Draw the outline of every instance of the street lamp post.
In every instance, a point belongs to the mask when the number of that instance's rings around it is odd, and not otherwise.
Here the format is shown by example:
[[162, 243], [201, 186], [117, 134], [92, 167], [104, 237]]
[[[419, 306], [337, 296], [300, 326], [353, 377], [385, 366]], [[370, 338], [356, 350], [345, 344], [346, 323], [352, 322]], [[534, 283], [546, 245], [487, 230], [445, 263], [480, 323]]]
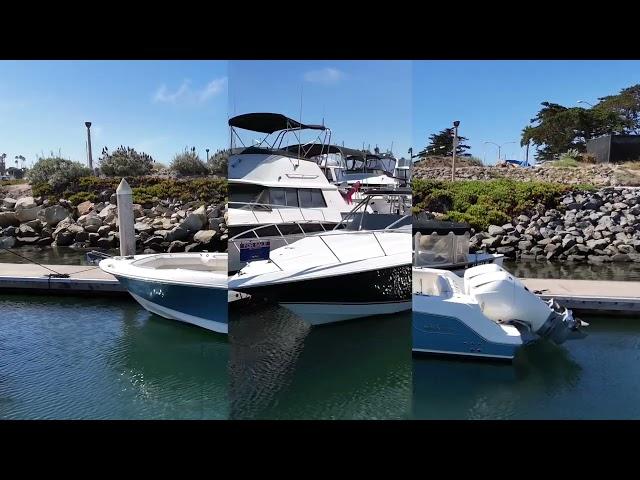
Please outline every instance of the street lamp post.
[[487, 141], [485, 141], [484, 144], [490, 144], [495, 145], [498, 149], [498, 161], [500, 161], [501, 157], [501, 152], [502, 146], [509, 144], [518, 143], [514, 141], [507, 142], [499, 145], [499, 144], [493, 142]]
[[455, 168], [456, 156], [458, 144], [458, 129], [460, 122], [461, 121], [455, 121], [453, 122], [454, 130], [453, 141], [452, 164], [452, 181], [456, 180], [455, 179]]
[[85, 122], [85, 125], [87, 129], [88, 154], [88, 163], [89, 167], [93, 172], [92, 156], [91, 139], [90, 132], [90, 128], [92, 124], [91, 122]]

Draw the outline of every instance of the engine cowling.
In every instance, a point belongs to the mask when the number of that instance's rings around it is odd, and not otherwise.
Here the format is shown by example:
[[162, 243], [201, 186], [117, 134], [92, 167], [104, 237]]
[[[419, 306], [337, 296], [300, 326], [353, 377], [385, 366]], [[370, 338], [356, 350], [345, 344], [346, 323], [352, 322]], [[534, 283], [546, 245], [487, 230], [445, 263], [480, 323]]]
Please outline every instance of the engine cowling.
[[532, 332], [542, 337], [548, 338], [559, 344], [570, 338], [578, 338], [579, 327], [584, 324], [578, 319], [574, 318], [571, 311], [558, 305], [552, 301], [546, 302], [530, 291], [515, 277], [500, 266], [493, 264], [489, 264], [471, 268], [466, 271], [464, 277], [466, 294], [476, 299], [483, 314], [492, 320], [501, 323], [510, 323], [516, 325], [524, 325]]

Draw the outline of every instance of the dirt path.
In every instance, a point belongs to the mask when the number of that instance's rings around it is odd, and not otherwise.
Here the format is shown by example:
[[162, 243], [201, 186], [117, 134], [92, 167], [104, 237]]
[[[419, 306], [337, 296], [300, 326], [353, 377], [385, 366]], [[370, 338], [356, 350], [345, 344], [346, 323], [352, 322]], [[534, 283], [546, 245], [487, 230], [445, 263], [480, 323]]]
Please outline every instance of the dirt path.
[[21, 197], [28, 196], [32, 195], [31, 185], [27, 183], [22, 184], [10, 185], [0, 187], [0, 192], [3, 196], [7, 196], [12, 198], [17, 199]]

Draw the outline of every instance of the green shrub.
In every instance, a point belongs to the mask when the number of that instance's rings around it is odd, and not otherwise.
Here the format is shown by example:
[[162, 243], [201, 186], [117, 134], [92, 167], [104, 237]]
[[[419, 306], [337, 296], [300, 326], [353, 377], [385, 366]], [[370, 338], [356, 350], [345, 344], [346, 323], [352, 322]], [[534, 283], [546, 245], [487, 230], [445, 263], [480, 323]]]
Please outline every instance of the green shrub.
[[185, 150], [185, 151], [176, 155], [172, 161], [170, 169], [183, 176], [196, 175], [206, 175], [209, 171], [206, 164], [204, 163], [194, 151], [189, 151]]
[[209, 158], [207, 164], [210, 174], [217, 175], [226, 177], [228, 173], [228, 163], [229, 151], [217, 151], [213, 156]]
[[29, 171], [27, 175], [28, 180], [32, 185], [43, 184], [47, 184], [54, 191], [62, 190], [77, 181], [82, 177], [87, 176], [91, 174], [91, 170], [80, 163], [59, 157], [49, 157], [45, 158], [39, 158], [35, 164]]
[[154, 162], [153, 158], [144, 152], [140, 153], [129, 147], [121, 146], [111, 154], [106, 147], [102, 150], [102, 154], [99, 160], [100, 168], [103, 174], [110, 176], [121, 177], [146, 175], [151, 172]]
[[490, 224], [502, 225], [522, 213], [530, 212], [536, 204], [541, 203], [547, 208], [558, 207], [559, 198], [569, 190], [595, 190], [591, 185], [571, 186], [562, 184], [543, 182], [522, 182], [506, 179], [499, 179], [484, 181], [442, 181], [415, 179], [412, 184], [414, 212], [427, 211], [444, 214], [445, 219], [467, 222], [477, 230], [486, 230]]
[[98, 196], [92, 192], [79, 192], [69, 196], [68, 200], [72, 205], [76, 206], [81, 203], [87, 201], [95, 202], [98, 200]]

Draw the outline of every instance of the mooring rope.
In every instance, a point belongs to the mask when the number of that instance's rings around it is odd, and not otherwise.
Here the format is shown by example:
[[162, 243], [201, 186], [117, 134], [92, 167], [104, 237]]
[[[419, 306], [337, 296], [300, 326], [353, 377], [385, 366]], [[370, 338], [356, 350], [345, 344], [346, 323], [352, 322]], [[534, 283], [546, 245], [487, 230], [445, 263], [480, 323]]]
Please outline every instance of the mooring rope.
[[0, 249], [6, 251], [15, 255], [23, 259], [33, 263], [53, 273], [46, 275], [50, 278], [68, 278], [72, 275], [95, 269], [100, 267], [95, 266], [78, 271], [69, 273], [61, 273], [53, 269], [41, 264], [34, 260], [19, 254], [15, 252], [10, 249], [4, 247], [0, 247]]

